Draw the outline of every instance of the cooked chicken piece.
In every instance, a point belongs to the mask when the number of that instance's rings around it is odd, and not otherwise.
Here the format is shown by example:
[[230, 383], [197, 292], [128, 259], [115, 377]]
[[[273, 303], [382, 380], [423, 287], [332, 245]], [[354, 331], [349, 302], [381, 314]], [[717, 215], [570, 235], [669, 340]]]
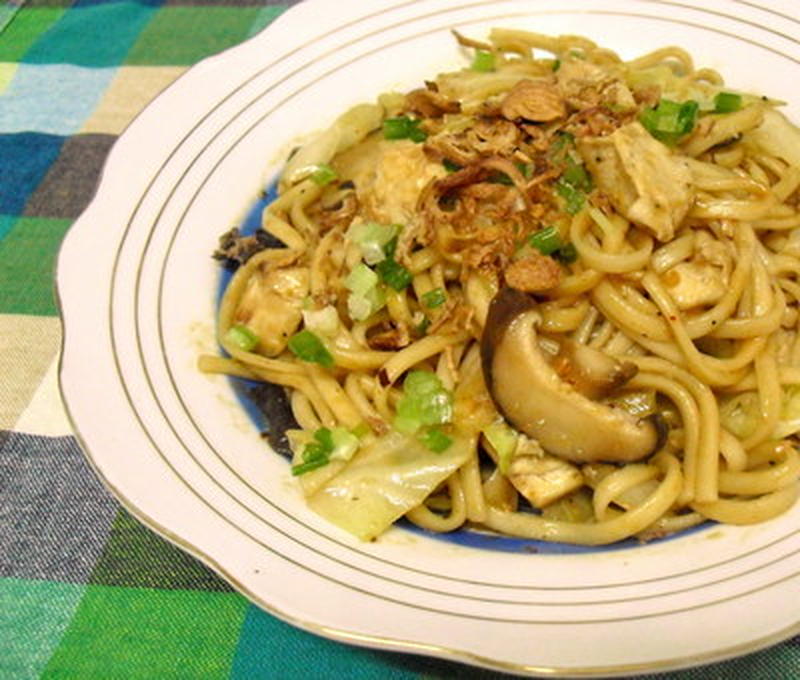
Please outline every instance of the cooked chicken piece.
[[526, 79], [519, 82], [511, 89], [502, 102], [500, 108], [503, 116], [510, 121], [523, 120], [538, 122], [549, 122], [563, 117], [567, 114], [564, 101], [555, 84], [542, 80], [530, 80]]
[[567, 58], [562, 61], [556, 73], [557, 88], [563, 98], [575, 109], [580, 109], [600, 104], [600, 90], [610, 83], [611, 79], [606, 70], [583, 59], [577, 58]]
[[695, 247], [699, 256], [705, 261], [720, 268], [722, 276], [727, 286], [729, 276], [734, 266], [734, 259], [736, 255], [736, 249], [730, 241], [726, 241], [718, 240], [705, 230], [696, 231], [695, 242]]
[[713, 304], [723, 297], [727, 289], [727, 285], [719, 268], [709, 263], [697, 262], [681, 262], [664, 273], [662, 280], [679, 309], [691, 309], [699, 306]]
[[422, 145], [408, 140], [382, 140], [378, 145], [374, 166], [364, 166], [353, 179], [359, 200], [371, 219], [384, 224], [407, 224], [415, 216], [417, 203], [421, 190], [433, 179], [445, 176], [448, 172], [441, 164], [430, 161], [425, 154]]
[[309, 272], [306, 267], [288, 266], [277, 268], [263, 268], [251, 277], [239, 302], [234, 318], [235, 322], [244, 324], [258, 336], [260, 341], [256, 349], [258, 353], [268, 356], [275, 356], [284, 350], [289, 338], [297, 329], [302, 318], [303, 301], [309, 293]]
[[586, 137], [577, 139], [577, 147], [601, 192], [607, 196], [616, 210], [638, 225], [651, 231], [658, 240], [664, 242], [670, 240], [694, 201], [691, 171], [686, 160], [652, 137], [639, 122], [634, 122], [623, 126], [607, 137]]
[[557, 286], [561, 279], [562, 271], [558, 263], [551, 258], [538, 253], [533, 252], [528, 255], [512, 262], [505, 268], [504, 273], [506, 282], [510, 287], [523, 292], [539, 292], [551, 289]]
[[637, 104], [633, 94], [627, 86], [621, 81], [614, 81], [604, 88], [602, 92], [603, 102], [606, 106], [615, 111], [631, 111], [637, 108]]
[[537, 441], [522, 436], [509, 466], [508, 477], [516, 489], [536, 508], [542, 508], [581, 487], [585, 482], [579, 469], [574, 465], [553, 455], [546, 454]]

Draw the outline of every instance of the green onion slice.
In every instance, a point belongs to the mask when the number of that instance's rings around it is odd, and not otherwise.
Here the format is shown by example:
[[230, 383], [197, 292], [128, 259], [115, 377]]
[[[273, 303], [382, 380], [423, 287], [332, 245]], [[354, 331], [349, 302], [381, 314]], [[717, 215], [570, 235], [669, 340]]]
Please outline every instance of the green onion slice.
[[578, 253], [574, 243], [566, 243], [551, 255], [553, 258], [564, 264], [572, 264], [578, 259]]
[[719, 92], [714, 99], [714, 113], [729, 113], [739, 111], [742, 106], [742, 98], [739, 94], [727, 92]]
[[359, 295], [364, 295], [371, 289], [376, 287], [379, 282], [379, 277], [376, 272], [360, 261], [351, 271], [345, 279], [344, 282], [345, 287], [353, 293]]
[[394, 426], [397, 430], [406, 434], [414, 434], [423, 426], [441, 425], [452, 421], [453, 413], [453, 397], [451, 392], [445, 388], [436, 374], [429, 371], [417, 370], [410, 372], [405, 378], [403, 386], [403, 395], [398, 402]]
[[427, 308], [432, 309], [439, 307], [446, 301], [446, 292], [443, 288], [439, 287], [431, 290], [425, 293], [421, 296], [421, 301]]
[[435, 427], [430, 427], [418, 435], [419, 440], [430, 450], [436, 453], [440, 453], [446, 450], [452, 444], [453, 440], [439, 428]]
[[418, 119], [413, 119], [407, 116], [400, 116], [385, 119], [382, 126], [384, 138], [390, 140], [410, 139], [418, 143], [427, 140], [427, 134], [419, 128], [421, 121]]
[[477, 50], [474, 55], [473, 61], [471, 67], [473, 71], [482, 72], [491, 72], [495, 70], [495, 55], [491, 52], [484, 50]]
[[348, 230], [346, 235], [352, 241], [358, 245], [367, 264], [373, 265], [382, 260], [386, 257], [385, 249], [390, 242], [395, 239], [400, 230], [400, 225], [387, 225], [374, 222], [365, 222], [352, 225]]
[[258, 336], [248, 327], [242, 324], [237, 324], [228, 329], [225, 335], [225, 340], [245, 351], [251, 351], [259, 344], [260, 340]]
[[382, 281], [392, 288], [397, 291], [402, 291], [410, 284], [413, 279], [413, 275], [406, 267], [399, 263], [392, 256], [388, 256], [377, 264], [375, 270]]
[[305, 329], [296, 333], [289, 339], [288, 344], [289, 349], [299, 358], [304, 361], [312, 363], [317, 363], [327, 368], [333, 367], [334, 363], [333, 357], [318, 336], [309, 330]]
[[561, 177], [555, 184], [556, 192], [565, 200], [565, 209], [569, 215], [574, 215], [580, 212], [583, 208], [585, 201], [585, 196], [583, 192], [566, 181]]
[[329, 164], [320, 164], [310, 176], [313, 182], [320, 186], [324, 186], [335, 180], [338, 176], [335, 170]]
[[562, 247], [562, 243], [559, 231], [555, 226], [549, 226], [533, 234], [529, 238], [529, 243], [540, 252], [544, 255], [551, 255], [557, 251]]
[[699, 110], [699, 103], [691, 99], [681, 103], [662, 98], [656, 107], [646, 109], [641, 115], [640, 120], [643, 125], [653, 137], [667, 144], [673, 145], [682, 137], [691, 132], [694, 128]]

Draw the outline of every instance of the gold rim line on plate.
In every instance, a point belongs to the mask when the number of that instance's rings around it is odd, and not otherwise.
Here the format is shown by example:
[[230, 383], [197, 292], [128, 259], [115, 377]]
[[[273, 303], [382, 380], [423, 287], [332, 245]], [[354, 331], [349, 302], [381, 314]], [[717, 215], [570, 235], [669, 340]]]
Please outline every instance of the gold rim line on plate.
[[[170, 540], [192, 553], [199, 553], [200, 551], [193, 546], [184, 543], [179, 537], [172, 535], [170, 531], [163, 527], [159, 527], [161, 526], [151, 518], [146, 517], [142, 520], [148, 525], [156, 527], [162, 535], [164, 535]], [[121, 492], [113, 487], [104, 476], [100, 473], [95, 460], [93, 456], [89, 455], [90, 461], [95, 470], [107, 486], [116, 494], [121, 498], [124, 498]], [[359, 640], [366, 644], [371, 640], [384, 644], [392, 641], [381, 638], [369, 636], [366, 637], [362, 636], [358, 636], [358, 640]], [[201, 556], [202, 560], [213, 565], [213, 568], [221, 573], [225, 574], [227, 572], [218, 565], [215, 565], [214, 561], [208, 556]], [[340, 631], [335, 631], [335, 629], [326, 629], [329, 630], [334, 630], [337, 636], [337, 637], [344, 636], [348, 638], [352, 638], [353, 634]], [[60, 359], [59, 370], [59, 375], [60, 383], [63, 375], [63, 366]], [[80, 442], [84, 449], [88, 454], [88, 450], [82, 437], [78, 436]], [[69, 418], [73, 428], [77, 430], [74, 421], [70, 412], [68, 411]], [[406, 647], [410, 645], [418, 647], [417, 643], [402, 642], [403, 646]], [[463, 22], [466, 23], [475, 23], [490, 20], [488, 19], [478, 19], [471, 22]], [[126, 505], [130, 507], [130, 509], [135, 510], [132, 504], [126, 499]], [[422, 651], [426, 650], [431, 651], [428, 646], [424, 646], [418, 650]], [[259, 601], [261, 606], [269, 610], [269, 606]], [[238, 589], [247, 590], [240, 584], [236, 584]], [[751, 645], [747, 645], [746, 648], [750, 650], [753, 646], [759, 643], [754, 643]], [[133, 514], [139, 516], [144, 514], [136, 510]], [[62, 338], [62, 356], [63, 354], [63, 349], [65, 342], [65, 338]], [[775, 636], [770, 636], [764, 644], [769, 644], [769, 641]], [[316, 624], [304, 624], [314, 628], [317, 628]], [[285, 615], [282, 616], [288, 620], [292, 621], [293, 619]], [[63, 396], [63, 385], [60, 384], [60, 388]], [[637, 664], [636, 669], [641, 668]], [[675, 4], [673, 3], [661, 3], [664, 4]], [[649, 664], [643, 667], [650, 667]], [[405, 3], [409, 5], [414, 3]], [[234, 582], [234, 579], [228, 579]], [[553, 671], [547, 670], [548, 673]], [[651, 19], [655, 17], [647, 17]], [[513, 668], [517, 668], [516, 664]], [[62, 318], [64, 316], [62, 312]], [[635, 667], [629, 667], [632, 669]], [[60, 301], [59, 306], [61, 307]]]

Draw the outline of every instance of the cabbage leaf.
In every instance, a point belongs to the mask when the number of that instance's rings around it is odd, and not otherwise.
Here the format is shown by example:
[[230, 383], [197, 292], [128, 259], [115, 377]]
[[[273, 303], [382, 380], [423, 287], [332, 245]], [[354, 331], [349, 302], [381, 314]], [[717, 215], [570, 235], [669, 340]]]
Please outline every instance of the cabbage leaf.
[[440, 453], [433, 452], [415, 437], [407, 436], [395, 431], [391, 431], [362, 448], [344, 469], [326, 483], [308, 499], [309, 506], [327, 520], [363, 540], [373, 540], [407, 512], [418, 505], [469, 458], [476, 444], [471, 438], [455, 436], [451, 445]]

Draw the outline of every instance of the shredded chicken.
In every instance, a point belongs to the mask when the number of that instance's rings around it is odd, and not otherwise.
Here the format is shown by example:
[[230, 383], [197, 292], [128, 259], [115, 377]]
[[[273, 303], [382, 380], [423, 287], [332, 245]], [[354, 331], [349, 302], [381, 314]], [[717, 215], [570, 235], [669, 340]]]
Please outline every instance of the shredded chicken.
[[602, 90], [613, 81], [606, 70], [595, 64], [576, 57], [571, 57], [563, 60], [556, 74], [557, 87], [565, 102], [574, 110], [579, 110], [596, 106], [602, 102]]
[[389, 224], [406, 224], [413, 219], [420, 193], [430, 180], [446, 175], [446, 171], [442, 165], [431, 161], [425, 154], [422, 146], [409, 140], [381, 142], [373, 167], [366, 166], [363, 172], [353, 178], [360, 203], [369, 217], [380, 223]]
[[715, 303], [724, 295], [727, 289], [726, 282], [719, 268], [707, 263], [695, 262], [681, 262], [663, 274], [662, 280], [679, 309], [691, 309], [696, 307]]
[[606, 137], [585, 137], [577, 140], [578, 148], [599, 189], [605, 194], [616, 209], [630, 220], [647, 229], [661, 242], [670, 240], [693, 203], [694, 195], [691, 172], [686, 160], [652, 137], [639, 122], [632, 122]]
[[536, 440], [520, 436], [514, 456], [509, 466], [508, 477], [516, 489], [536, 508], [542, 508], [583, 486], [584, 480], [580, 470], [573, 464], [555, 456], [547, 454]]
[[669, 291], [679, 309], [687, 309], [714, 304], [722, 298], [728, 289], [733, 262], [733, 254], [724, 241], [718, 240], [705, 231], [699, 229], [696, 233], [695, 255], [690, 261], [680, 262], [662, 274], [662, 280]]

